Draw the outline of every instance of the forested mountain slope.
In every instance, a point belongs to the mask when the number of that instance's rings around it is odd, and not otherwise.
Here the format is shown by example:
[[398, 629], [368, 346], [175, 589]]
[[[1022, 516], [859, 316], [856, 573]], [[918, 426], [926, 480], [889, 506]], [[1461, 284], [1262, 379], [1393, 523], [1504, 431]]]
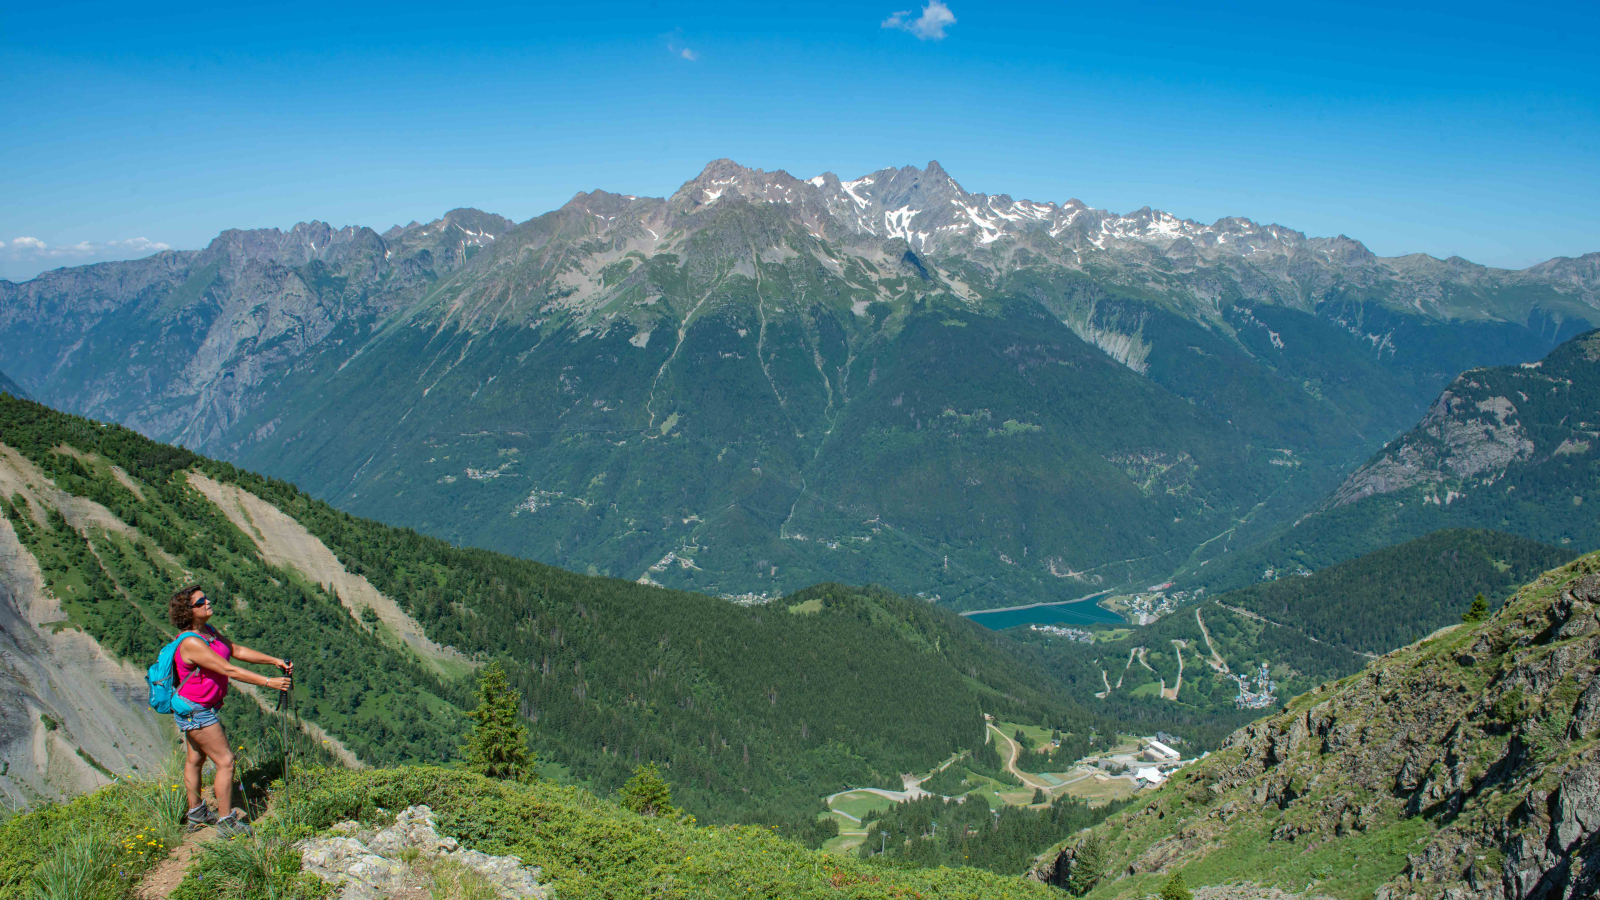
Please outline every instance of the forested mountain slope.
[[311, 223], [290, 230], [228, 231], [204, 250], [51, 272], [23, 285], [0, 283], [0, 364], [40, 399], [289, 479], [342, 508], [451, 539], [583, 570], [729, 594], [786, 592], [820, 580], [875, 581], [966, 609], [1080, 594], [1093, 586], [1154, 579], [1260, 538], [1322, 498], [1466, 367], [1532, 360], [1597, 318], [1593, 259], [1555, 260], [1518, 273], [1426, 257], [1378, 258], [1350, 238], [1316, 238], [1234, 217], [1206, 226], [1147, 209], [1127, 214], [967, 192], [939, 167], [887, 169], [853, 181], [751, 170], [722, 159], [664, 200], [593, 191], [521, 225], [471, 209], [383, 233]]
[[[1483, 592], [1493, 608], [1538, 574], [1571, 560], [1576, 553], [1499, 532], [1453, 529], [1436, 532], [1301, 576], [1295, 574], [1192, 604], [1137, 630], [1101, 629], [1094, 644], [1018, 629], [1008, 633], [1039, 651], [1051, 670], [1078, 697], [1098, 696], [1104, 713], [1138, 734], [1165, 730], [1212, 747], [1234, 729], [1322, 683], [1358, 672], [1375, 656], [1411, 643], [1442, 627], [1460, 622], [1475, 595]], [[1274, 686], [1270, 703], [1240, 707], [1241, 676], [1256, 694], [1263, 664]]]
[[[766, 606], [740, 607], [720, 599], [573, 573], [485, 551], [463, 548], [339, 512], [285, 484], [29, 402], [0, 396], [0, 449], [16, 468], [0, 531], [15, 536], [66, 613], [61, 626], [80, 629], [115, 656], [144, 664], [167, 638], [165, 598], [178, 586], [198, 580], [214, 599], [227, 634], [296, 661], [303, 713], [368, 763], [447, 761], [457, 754], [472, 665], [492, 658], [506, 663], [543, 756], [604, 791], [617, 787], [640, 761], [662, 761], [687, 808], [709, 819], [809, 823], [823, 795], [847, 786], [882, 783], [899, 789], [899, 773], [924, 769], [982, 739], [981, 711], [1082, 731], [1109, 726], [1061, 696], [1050, 676], [1008, 650], [1006, 641], [946, 611], [883, 591], [824, 584]], [[242, 738], [260, 728], [248, 703], [228, 704]]]
[[1223, 589], [1254, 581], [1268, 568], [1281, 572], [1321, 566], [1444, 527], [1490, 528], [1581, 551], [1600, 546], [1600, 519], [1592, 507], [1600, 491], [1600, 331], [1591, 331], [1569, 340], [1542, 359], [1514, 366], [1471, 369], [1455, 379], [1416, 426], [1391, 442], [1355, 472], [1315, 510], [1278, 537], [1218, 565], [1197, 579]]
[[[1250, 882], [1339, 898], [1588, 898], [1600, 891], [1600, 681], [1595, 680], [1600, 647], [1600, 555], [1591, 554], [1533, 581], [1485, 623], [1452, 628], [1379, 659], [1362, 671], [1295, 698], [1283, 712], [1236, 732], [1222, 750], [1171, 779], [1145, 801], [1091, 831], [1102, 852], [1093, 897], [1142, 897], [1179, 871], [1190, 886]], [[1081, 836], [1042, 856], [1038, 877], [1066, 884], [1086, 845]]]

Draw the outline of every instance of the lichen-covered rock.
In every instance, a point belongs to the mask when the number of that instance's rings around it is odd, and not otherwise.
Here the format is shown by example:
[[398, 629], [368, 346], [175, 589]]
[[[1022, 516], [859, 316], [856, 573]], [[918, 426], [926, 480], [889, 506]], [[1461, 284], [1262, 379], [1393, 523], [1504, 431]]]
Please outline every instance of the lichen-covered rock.
[[482, 878], [507, 900], [555, 900], [554, 888], [539, 884], [540, 868], [527, 866], [517, 856], [495, 856], [461, 848], [454, 838], [438, 835], [432, 810], [426, 806], [414, 806], [402, 811], [391, 826], [377, 830], [367, 829], [354, 822], [342, 822], [332, 826], [332, 836], [307, 839], [298, 843], [303, 869], [325, 882], [339, 885], [338, 900], [380, 900], [386, 898], [421, 900], [430, 896], [433, 877], [441, 863], [453, 864]]

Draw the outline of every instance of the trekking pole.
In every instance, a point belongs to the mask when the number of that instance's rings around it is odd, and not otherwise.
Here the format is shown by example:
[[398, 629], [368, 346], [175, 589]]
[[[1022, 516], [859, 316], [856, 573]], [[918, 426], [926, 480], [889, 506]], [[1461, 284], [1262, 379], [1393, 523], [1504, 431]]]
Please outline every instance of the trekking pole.
[[289, 780], [290, 771], [288, 737], [289, 730], [288, 713], [292, 708], [291, 692], [293, 687], [292, 662], [285, 660], [290, 666], [289, 687], [280, 691], [276, 706], [280, 724], [280, 732], [281, 776], [286, 786]]

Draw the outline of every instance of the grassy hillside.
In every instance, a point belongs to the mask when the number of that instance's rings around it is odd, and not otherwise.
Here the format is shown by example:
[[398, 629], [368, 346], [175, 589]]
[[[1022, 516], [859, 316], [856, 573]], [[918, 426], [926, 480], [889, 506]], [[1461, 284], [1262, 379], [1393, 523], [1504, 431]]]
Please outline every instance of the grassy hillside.
[[[1283, 712], [1238, 731], [1217, 754], [1184, 770], [1146, 800], [1102, 824], [1092, 833], [1102, 851], [1092, 898], [1142, 898], [1180, 871], [1190, 886], [1252, 882], [1351, 900], [1379, 896], [1589, 897], [1599, 887], [1593, 866], [1600, 833], [1591, 815], [1600, 766], [1595, 651], [1600, 639], [1600, 555], [1592, 554], [1534, 580], [1482, 625], [1464, 626], [1387, 655], [1360, 672], [1296, 697]], [[1061, 884], [1069, 880], [1085, 844], [1079, 835], [1042, 857], [1041, 874]]]
[[[539, 752], [604, 793], [618, 786], [641, 760], [666, 764], [686, 808], [708, 820], [810, 823], [823, 795], [850, 785], [898, 786], [900, 772], [923, 770], [982, 737], [980, 710], [1083, 732], [1098, 719], [1061, 696], [1050, 676], [1007, 650], [1007, 641], [929, 604], [880, 591], [823, 584], [767, 606], [741, 607], [714, 598], [575, 573], [444, 542], [341, 513], [281, 483], [28, 402], [0, 397], [0, 440], [73, 499], [58, 501], [83, 525], [73, 526], [42, 490], [6, 499], [4, 513], [69, 613], [68, 627], [80, 627], [114, 652], [141, 663], [165, 640], [164, 598], [179, 585], [199, 580], [217, 602], [221, 626], [235, 638], [296, 660], [303, 711], [370, 763], [452, 760], [463, 728], [464, 666], [440, 665], [408, 648], [388, 622], [369, 618], [299, 568], [266, 564], [256, 542], [189, 481], [193, 471], [253, 493], [300, 523], [351, 571], [364, 576], [434, 641], [453, 647], [467, 662], [501, 658], [523, 696]], [[104, 511], [83, 519], [80, 507]]]
[[[455, 770], [419, 767], [362, 771], [316, 770], [297, 778], [276, 795], [273, 813], [256, 824], [256, 837], [203, 844], [173, 896], [182, 900], [312, 900], [327, 889], [301, 870], [292, 842], [345, 820], [384, 824], [409, 805], [428, 805], [436, 812], [439, 831], [471, 849], [497, 855], [514, 854], [543, 870], [540, 880], [564, 900], [644, 900], [648, 898], [847, 898], [851, 900], [979, 900], [1046, 900], [1057, 892], [1041, 884], [970, 868], [905, 870], [806, 849], [763, 828], [746, 826], [696, 827], [672, 820], [642, 817], [579, 789], [542, 782], [526, 785], [494, 781]], [[0, 828], [0, 900], [29, 898], [30, 883], [60, 868], [94, 876], [73, 898], [128, 899], [149, 861], [123, 851], [122, 838], [143, 837], [149, 858], [166, 855], [145, 842], [154, 835], [123, 811], [145, 807], [150, 789], [124, 783], [72, 804], [18, 816]], [[71, 852], [74, 843], [111, 848], [104, 858], [85, 858]]]
[[[1293, 574], [1192, 605], [1137, 630], [1103, 629], [1096, 644], [1085, 644], [1018, 629], [1008, 633], [1040, 650], [1056, 675], [1083, 698], [1113, 688], [1102, 701], [1106, 714], [1142, 734], [1164, 729], [1213, 746], [1235, 728], [1262, 714], [1262, 709], [1237, 709], [1238, 683], [1225, 672], [1253, 679], [1264, 662], [1277, 688], [1270, 710], [1321, 683], [1357, 672], [1374, 656], [1404, 645], [1460, 620], [1475, 594], [1483, 592], [1495, 606], [1539, 573], [1573, 559], [1574, 553], [1508, 534], [1452, 528], [1322, 569], [1305, 577]], [[1158, 687], [1177, 685], [1179, 654], [1184, 658], [1183, 681], [1174, 699], [1162, 699]], [[1145, 650], [1130, 662], [1135, 646]]]

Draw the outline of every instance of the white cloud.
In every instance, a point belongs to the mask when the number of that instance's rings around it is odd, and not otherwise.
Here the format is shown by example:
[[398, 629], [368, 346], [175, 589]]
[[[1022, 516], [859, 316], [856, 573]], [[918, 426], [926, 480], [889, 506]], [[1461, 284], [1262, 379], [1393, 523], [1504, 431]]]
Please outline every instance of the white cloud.
[[65, 245], [49, 245], [45, 241], [29, 236], [20, 236], [13, 239], [7, 248], [2, 240], [0, 246], [9, 251], [6, 255], [13, 259], [62, 259], [100, 257], [113, 258], [126, 258], [171, 249], [169, 244], [141, 237], [103, 242], [83, 241]]
[[675, 29], [667, 38], [667, 47], [670, 53], [687, 61], [694, 62], [699, 60], [699, 53], [683, 45], [681, 29]]
[[945, 36], [945, 28], [956, 23], [956, 18], [948, 6], [941, 0], [931, 0], [922, 9], [921, 15], [912, 20], [910, 10], [895, 12], [881, 23], [881, 27], [902, 30], [912, 33], [920, 40], [942, 40]]
[[114, 240], [107, 243], [108, 247], [137, 252], [156, 252], [171, 249], [169, 244], [153, 241], [143, 237], [139, 237], [120, 241]]

